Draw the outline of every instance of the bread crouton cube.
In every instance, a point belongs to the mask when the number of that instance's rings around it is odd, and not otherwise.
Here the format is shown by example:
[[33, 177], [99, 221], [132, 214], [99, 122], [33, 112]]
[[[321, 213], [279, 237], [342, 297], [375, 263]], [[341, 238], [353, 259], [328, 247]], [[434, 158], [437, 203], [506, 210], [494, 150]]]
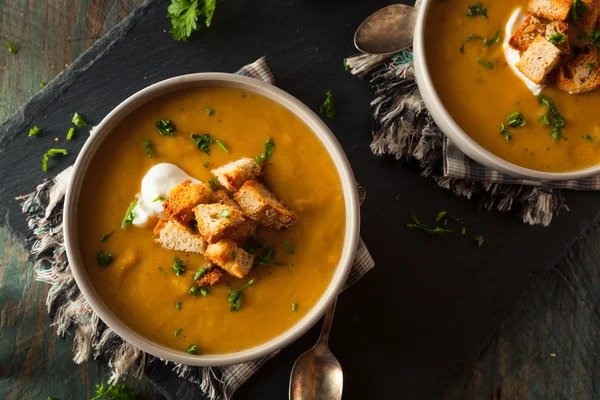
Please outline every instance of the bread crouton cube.
[[159, 220], [159, 221], [154, 229], [154, 232], [158, 237], [153, 240], [162, 247], [171, 250], [180, 251], [203, 254], [206, 248], [207, 244], [202, 236], [194, 232], [188, 227], [177, 220], [171, 219], [169, 220]]
[[296, 214], [290, 210], [280, 201], [276, 197], [272, 192], [259, 182], [254, 180], [249, 180], [234, 194], [234, 198], [243, 209], [245, 214], [262, 225], [266, 227], [279, 230], [280, 229], [287, 228], [294, 224], [297, 220]]
[[600, 84], [600, 68], [598, 64], [596, 47], [589, 42], [584, 48], [583, 52], [577, 57], [561, 67], [558, 71], [557, 84], [558, 88], [571, 94], [576, 94], [588, 92], [597, 88]]
[[[245, 218], [247, 219], [231, 232], [228, 233], [227, 238], [239, 243], [254, 235], [258, 226], [258, 223], [250, 218]], [[238, 210], [243, 211], [237, 202], [229, 197], [229, 195], [223, 190], [218, 190], [213, 192], [210, 199], [211, 203], [217, 203], [237, 208]]]
[[540, 17], [555, 21], [563, 21], [567, 19], [573, 2], [572, 0], [529, 0], [528, 5], [528, 11], [538, 17]]
[[525, 52], [537, 36], [544, 34], [545, 30], [545, 25], [536, 17], [530, 14], [525, 19], [513, 34], [509, 40], [509, 44], [512, 48], [521, 52]]
[[568, 23], [560, 21], [554, 21], [546, 25], [545, 32], [545, 37], [552, 43], [556, 45], [561, 52], [561, 56], [566, 56], [570, 55], [571, 51], [571, 47], [569, 38], [568, 33]]
[[193, 209], [196, 219], [198, 231], [204, 237], [208, 243], [215, 243], [225, 237], [246, 220], [241, 211], [234, 207], [221, 204], [200, 204]]
[[222, 275], [221, 270], [217, 268], [212, 268], [204, 273], [200, 278], [196, 281], [199, 286], [211, 286], [217, 283], [221, 277]]
[[205, 254], [205, 256], [208, 260], [217, 265], [233, 276], [239, 278], [246, 276], [252, 267], [255, 257], [239, 247], [231, 240], [223, 239], [217, 243], [208, 245]]
[[208, 202], [212, 191], [208, 185], [202, 183], [200, 184], [194, 184], [189, 180], [187, 180], [172, 189], [169, 194], [169, 198], [163, 202], [163, 208], [170, 219], [177, 219], [183, 223], [187, 223], [194, 220], [194, 214], [192, 210], [196, 205]]
[[540, 84], [545, 78], [560, 61], [560, 50], [544, 37], [539, 35], [532, 43], [530, 46], [522, 55], [516, 66], [526, 77], [536, 84]]
[[253, 159], [245, 157], [222, 166], [211, 171], [216, 177], [220, 184], [227, 189], [231, 191], [237, 190], [248, 180], [254, 180], [261, 176], [262, 171], [262, 167], [253, 160]]
[[589, 35], [596, 27], [599, 23], [598, 19], [600, 14], [600, 0], [583, 0], [587, 7], [587, 11], [580, 17], [585, 33]]
[[210, 203], [217, 203], [222, 204], [228, 206], [234, 207], [241, 211], [242, 210], [240, 206], [229, 196], [225, 190], [217, 190], [212, 193], [210, 199]]

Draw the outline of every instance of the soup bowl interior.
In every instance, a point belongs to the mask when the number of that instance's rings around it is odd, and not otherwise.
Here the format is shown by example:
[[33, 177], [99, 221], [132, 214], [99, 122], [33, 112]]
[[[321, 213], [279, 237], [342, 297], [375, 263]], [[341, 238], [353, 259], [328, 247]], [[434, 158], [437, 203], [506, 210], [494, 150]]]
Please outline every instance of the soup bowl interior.
[[457, 124], [444, 105], [434, 85], [430, 72], [430, 66], [427, 59], [426, 48], [428, 44], [425, 38], [425, 33], [429, 26], [428, 15], [434, 0], [423, 0], [420, 7], [415, 27], [413, 47], [414, 55], [414, 65], [416, 81], [424, 102], [430, 114], [437, 125], [448, 139], [470, 158], [475, 161], [496, 171], [515, 177], [537, 181], [562, 181], [588, 178], [600, 174], [600, 165], [569, 172], [545, 172], [523, 167], [510, 162], [494, 154], [479, 144], [473, 139]]
[[[353, 262], [359, 236], [359, 206], [356, 185], [350, 165], [339, 143], [318, 116], [298, 100], [280, 89], [258, 80], [237, 75], [221, 73], [199, 73], [176, 77], [155, 84], [131, 96], [108, 114], [96, 128], [85, 144], [76, 161], [65, 199], [64, 231], [67, 254], [70, 266], [78, 286], [91, 307], [105, 323], [126, 341], [146, 352], [162, 359], [189, 365], [202, 366], [223, 366], [258, 359], [284, 347], [302, 335], [318, 321], [343, 287]], [[339, 175], [343, 193], [346, 219], [344, 233], [345, 237], [340, 260], [325, 291], [317, 302], [307, 314], [288, 330], [259, 346], [233, 353], [209, 355], [192, 355], [166, 347], [150, 340], [139, 334], [115, 315], [105, 303], [92, 283], [83, 260], [77, 230], [78, 200], [87, 171], [93, 161], [93, 156], [104, 140], [118, 124], [132, 112], [158, 97], [183, 89], [205, 87], [226, 87], [239, 88], [266, 97], [283, 106], [304, 122], [322, 143], [331, 157]]]

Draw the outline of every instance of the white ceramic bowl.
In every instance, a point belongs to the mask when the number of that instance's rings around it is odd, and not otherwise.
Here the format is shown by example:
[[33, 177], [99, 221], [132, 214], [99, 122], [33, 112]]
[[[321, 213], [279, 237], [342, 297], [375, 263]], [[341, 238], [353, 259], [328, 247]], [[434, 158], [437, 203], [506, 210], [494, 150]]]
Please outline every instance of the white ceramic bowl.
[[[340, 145], [328, 128], [316, 114], [294, 97], [276, 87], [258, 80], [237, 75], [222, 73], [199, 73], [180, 76], [157, 83], [133, 95], [123, 102], [105, 117], [85, 144], [75, 163], [73, 177], [69, 185], [65, 200], [64, 231], [67, 253], [72, 272], [81, 291], [93, 309], [106, 324], [125, 340], [148, 353], [166, 360], [195, 366], [217, 366], [233, 364], [252, 360], [268, 355], [296, 340], [319, 320], [336, 297], [345, 282], [353, 262], [359, 235], [359, 207], [356, 183], [349, 163]], [[122, 321], [107, 307], [91, 282], [80, 252], [77, 230], [77, 216], [79, 193], [88, 168], [95, 152], [117, 124], [132, 112], [155, 98], [171, 92], [192, 87], [210, 87], [212, 86], [240, 88], [267, 97], [285, 107], [305, 122], [324, 145], [332, 158], [340, 176], [345, 200], [346, 217], [345, 240], [340, 261], [325, 292], [315, 305], [298, 323], [282, 334], [259, 346], [239, 352], [219, 355], [192, 355], [160, 345], [142, 336]]]
[[499, 157], [484, 148], [466, 134], [454, 120], [444, 106], [436, 91], [430, 76], [426, 55], [424, 34], [427, 28], [427, 16], [429, 8], [434, 0], [423, 0], [419, 10], [414, 33], [414, 44], [413, 42], [415, 72], [417, 83], [425, 104], [435, 122], [446, 136], [463, 152], [473, 160], [497, 171], [513, 176], [535, 180], [542, 180], [559, 181], [585, 178], [600, 174], [600, 165], [585, 169], [571, 172], [553, 173], [534, 170], [518, 166]]

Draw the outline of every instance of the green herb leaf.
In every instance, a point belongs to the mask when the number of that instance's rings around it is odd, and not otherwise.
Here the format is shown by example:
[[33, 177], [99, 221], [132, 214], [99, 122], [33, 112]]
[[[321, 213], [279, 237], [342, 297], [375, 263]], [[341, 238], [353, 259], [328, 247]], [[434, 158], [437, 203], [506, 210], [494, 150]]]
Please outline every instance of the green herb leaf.
[[213, 178], [209, 180], [208, 183], [211, 189], [211, 190], [215, 191], [218, 190], [218, 183], [216, 179], [217, 178]]
[[71, 127], [68, 131], [67, 135], [66, 136], [66, 140], [71, 140], [75, 133], [75, 128]]
[[162, 276], [165, 276], [166, 274], [166, 272], [159, 266], [155, 267], [160, 271]]
[[543, 116], [539, 117], [537, 121], [545, 125], [550, 126], [552, 123], [548, 117], [547, 115], [541, 115]]
[[571, 11], [571, 17], [573, 21], [577, 21], [581, 18], [584, 13], [588, 11], [588, 8], [586, 4], [581, 0], [574, 0], [573, 5]]
[[122, 221], [121, 225], [121, 229], [126, 229], [128, 225], [131, 225], [134, 221], [136, 216], [133, 210], [136, 206], [137, 204], [137, 200], [133, 200], [130, 204]]
[[207, 296], [209, 292], [209, 290], [208, 289], [204, 287], [200, 287], [199, 291], [202, 296]]
[[475, 5], [467, 6], [467, 16], [473, 18], [471, 17], [481, 16], [485, 18], [488, 18], [487, 13], [487, 8], [483, 6], [482, 2], [478, 1]]
[[163, 202], [167, 200], [167, 198], [161, 196], [157, 196], [152, 202], [156, 202], [158, 201]]
[[142, 145], [144, 148], [149, 158], [153, 159], [154, 158], [154, 154], [151, 141], [146, 141], [142, 143]]
[[181, 328], [174, 331], [174, 335], [175, 337], [179, 335], [181, 333], [182, 329]]
[[207, 115], [210, 116], [212, 116], [214, 114], [214, 110], [211, 108], [206, 108], [205, 110]]
[[166, 135], [175, 136], [176, 129], [174, 125], [168, 120], [160, 120], [155, 123], [155, 126], [161, 135]]
[[479, 58], [478, 57], [477, 61], [479, 64], [486, 68], [491, 70], [494, 69], [494, 64], [486, 60]]
[[87, 126], [87, 123], [79, 113], [75, 112], [73, 117], [72, 119], [72, 123], [78, 127], [82, 127]]
[[336, 105], [332, 95], [331, 91], [327, 90], [325, 93], [326, 98], [323, 104], [321, 105], [320, 110], [321, 113], [326, 115], [328, 118], [333, 119], [335, 116], [337, 112]]
[[183, 309], [182, 308], [182, 302], [178, 302], [176, 305], [176, 309], [179, 310]]
[[345, 58], [343, 59], [344, 71], [348, 71], [349, 69], [349, 67], [347, 63], [347, 59]]
[[37, 126], [33, 126], [35, 127], [30, 128], [28, 136], [30, 137], [33, 136], [37, 136], [40, 132], [41, 130]]
[[229, 209], [225, 209], [225, 210], [218, 214], [217, 215], [218, 218], [226, 219], [230, 218], [230, 213]]
[[237, 252], [233, 251], [231, 255], [233, 261], [235, 261], [237, 257]]
[[106, 267], [112, 262], [114, 257], [112, 253], [105, 252], [103, 253], [97, 253], [96, 257], [99, 266]]
[[229, 153], [228, 149], [227, 148], [221, 141], [217, 140], [215, 142], [225, 153]]
[[[600, 49], [600, 29], [596, 28], [590, 33], [589, 37], [590, 41], [594, 44], [595, 47]], [[581, 3], [584, 4], [586, 3]]]
[[504, 137], [506, 141], [509, 141], [511, 138], [511, 136], [506, 128], [504, 124], [501, 124], [501, 133]]
[[419, 230], [435, 235], [442, 235], [445, 233], [451, 233], [455, 231], [447, 229], [440, 227], [436, 227], [432, 228], [427, 225], [421, 223], [414, 212], [411, 216], [413, 223], [406, 224], [408, 228], [413, 229]]
[[289, 254], [294, 254], [294, 251], [289, 241], [284, 241], [283, 243], [286, 250]]
[[482, 236], [475, 236], [474, 239], [477, 245], [477, 247], [482, 247], [483, 243], [484, 245], [484, 240]]
[[244, 296], [243, 294], [243, 290], [248, 287], [252, 286], [254, 282], [254, 278], [245, 285], [240, 288], [236, 289], [229, 289], [228, 301], [231, 306], [230, 310], [233, 311], [238, 312], [241, 306], [242, 301]]
[[548, 36], [547, 38], [550, 42], [556, 46], [557, 46], [565, 42], [566, 38], [566, 37], [564, 34], [560, 33], [556, 33], [556, 34]]
[[42, 165], [42, 169], [45, 173], [47, 170], [47, 164], [50, 157], [57, 155], [65, 155], [69, 152], [65, 149], [49, 149], [43, 156]]
[[515, 112], [511, 114], [507, 117], [508, 122], [508, 126], [513, 128], [518, 127], [522, 127], [526, 125], [526, 121], [523, 115], [519, 112]]
[[591, 143], [593, 143], [594, 139], [590, 136], [588, 135], [584, 135], [582, 138], [586, 140]]
[[293, 303], [292, 306], [292, 312], [297, 312], [298, 308], [298, 304], [297, 303]]
[[439, 212], [436, 218], [436, 222], [439, 222], [446, 217], [447, 213], [447, 211], [443, 211]]
[[255, 256], [254, 261], [254, 265], [268, 265], [287, 266], [287, 264], [285, 264], [273, 261], [273, 258], [275, 254], [275, 247], [273, 246], [271, 247], [266, 247], [263, 252], [262, 256]]
[[244, 246], [244, 249], [250, 254], [255, 255], [256, 248], [257, 249], [263, 248], [263, 244], [261, 240], [255, 236], [251, 236], [246, 242]]
[[174, 263], [172, 266], [173, 271], [175, 272], [176, 276], [180, 276], [181, 274], [185, 272], [185, 266], [182, 260], [178, 258], [174, 258]]
[[196, 291], [197, 293], [200, 289], [200, 287], [196, 285], [193, 286], [189, 289], [188, 293], [192, 294], [195, 298], [196, 295]]
[[172, 0], [171, 4], [168, 8], [168, 16], [172, 25], [172, 29], [170, 32], [175, 40], [186, 42], [193, 32], [198, 31], [200, 28], [197, 23], [199, 17], [204, 17], [204, 23], [208, 28], [211, 24], [216, 6], [216, 0]]
[[588, 63], [586, 66], [588, 70], [588, 72], [591, 72], [595, 67], [596, 69], [597, 64], [598, 63]]
[[107, 242], [110, 237], [114, 234], [115, 230], [114, 230], [109, 233], [105, 235], [100, 238], [100, 242]]
[[209, 164], [209, 162], [205, 162], [204, 164], [203, 162], [203, 166], [206, 168], [208, 168]]
[[190, 344], [186, 350], [187, 353], [190, 354], [197, 354], [197, 345], [195, 344]]
[[40, 82], [39, 85], [40, 85], [40, 89], [43, 89], [46, 85], [46, 83], [44, 82]]
[[461, 54], [464, 54], [465, 50], [465, 44], [473, 40], [487, 40], [483, 37], [475, 34], [471, 34], [465, 39], [464, 39], [462, 44], [459, 50]]
[[401, 198], [400, 194], [398, 194], [392, 198], [398, 203], [400, 203]]
[[138, 400], [138, 393], [129, 389], [125, 384], [111, 385], [105, 386], [103, 382], [102, 384], [96, 386], [95, 393], [96, 391], [96, 396], [90, 400]]
[[467, 230], [466, 231], [466, 227], [463, 226], [461, 230], [461, 234], [464, 235], [465, 235]]
[[562, 139], [567, 140], [567, 138], [563, 135], [562, 130], [565, 124], [565, 119], [561, 116], [551, 100], [543, 95], [539, 95], [538, 98], [539, 103], [545, 106], [549, 110], [550, 114], [553, 119], [552, 136], [553, 141], [557, 141], [562, 138]]
[[193, 277], [193, 280], [196, 281], [200, 279], [206, 272], [207, 271], [205, 267], [203, 266], [199, 268], [197, 272], [196, 271]]
[[210, 155], [210, 149], [209, 145], [216, 143], [211, 139], [211, 138], [209, 134], [206, 133], [201, 135], [193, 134], [191, 136], [193, 140], [196, 147], [202, 152], [208, 155]]
[[485, 45], [486, 47], [490, 47], [495, 44], [499, 43], [501, 36], [501, 31], [497, 31], [497, 32], [494, 37], [488, 39], [487, 37], [485, 40]]
[[274, 150], [275, 146], [273, 139], [268, 139], [265, 144], [264, 147], [265, 151], [259, 156], [255, 157], [255, 160], [256, 164], [260, 164], [265, 161], [270, 157]]
[[18, 47], [18, 46], [10, 42], [7, 42], [8, 49], [10, 53], [14, 54], [18, 53], [19, 48]]

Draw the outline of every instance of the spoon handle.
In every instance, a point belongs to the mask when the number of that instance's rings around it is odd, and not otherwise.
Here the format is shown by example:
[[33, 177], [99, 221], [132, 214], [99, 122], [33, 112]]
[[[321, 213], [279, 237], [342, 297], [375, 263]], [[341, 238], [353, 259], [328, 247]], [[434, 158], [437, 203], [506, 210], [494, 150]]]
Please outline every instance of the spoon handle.
[[320, 336], [317, 343], [328, 347], [328, 341], [332, 325], [333, 318], [337, 302], [337, 298], [336, 298], [325, 314], [324, 320], [321, 331]]

